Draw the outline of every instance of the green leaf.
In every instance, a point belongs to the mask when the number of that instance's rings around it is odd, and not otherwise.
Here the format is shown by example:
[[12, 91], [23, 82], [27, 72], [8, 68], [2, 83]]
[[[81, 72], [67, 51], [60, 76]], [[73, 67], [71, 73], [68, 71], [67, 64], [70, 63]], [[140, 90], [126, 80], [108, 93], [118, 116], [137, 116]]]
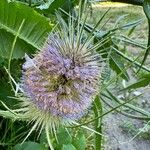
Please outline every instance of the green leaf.
[[133, 22], [131, 22], [122, 26], [121, 26], [117, 28], [112, 30], [115, 30], [118, 29], [116, 30], [121, 29], [126, 29], [124, 30], [130, 29], [137, 26], [143, 22], [143, 19], [138, 19], [140, 20], [137, 20]]
[[[144, 57], [142, 61], [141, 66], [139, 69], [140, 70], [142, 66], [145, 62], [150, 52], [150, 39], [149, 37], [149, 42], [148, 47], [145, 52]], [[149, 29], [150, 27], [150, 21], [149, 23]]]
[[[0, 47], [0, 54], [2, 58], [8, 58], [9, 56], [9, 55], [11, 48], [12, 42], [13, 44], [14, 36], [12, 34], [2, 29], [0, 29], [0, 42], [1, 40]], [[15, 44], [15, 46], [12, 58], [17, 58], [15, 59], [22, 58], [26, 52], [28, 54], [30, 53], [34, 53], [35, 49], [34, 47], [28, 44], [24, 41], [20, 39], [19, 38]]]
[[150, 84], [150, 74], [146, 74], [148, 75], [145, 75], [140, 79], [136, 82], [131, 85], [130, 85], [127, 87], [121, 90], [125, 90], [136, 89], [142, 87], [144, 87]]
[[[110, 68], [114, 70], [117, 74], [121, 74], [121, 77], [126, 80], [130, 79], [129, 78], [127, 73], [128, 72], [124, 70], [124, 61], [120, 55], [114, 50], [114, 48], [118, 50], [120, 52], [118, 49], [118, 46], [114, 44], [113, 40], [111, 38], [110, 36], [110, 38], [107, 42], [103, 42], [105, 43], [97, 49], [97, 52], [101, 54], [102, 57], [107, 59], [109, 56], [109, 64]], [[110, 47], [114, 46], [113, 47], [113, 48]], [[108, 53], [112, 52], [111, 53], [111, 54]]]
[[42, 132], [40, 136], [40, 143], [42, 144], [47, 143], [47, 139], [46, 134], [45, 132]]
[[42, 10], [44, 9], [48, 9], [49, 7], [55, 0], [48, 0], [48, 1], [41, 5], [36, 8], [38, 8]]
[[79, 150], [77, 149], [71, 144], [66, 144], [68, 145], [63, 145], [61, 150]]
[[[57, 137], [59, 143], [58, 144], [60, 145], [67, 144], [72, 142], [72, 138], [65, 128], [62, 127], [58, 130]], [[63, 139], [63, 140], [62, 141], [62, 139]]]
[[128, 75], [126, 71], [124, 71], [124, 66], [125, 68], [123, 61], [123, 60], [116, 52], [112, 50], [111, 54], [110, 55], [110, 59], [109, 63], [111, 68], [118, 74], [122, 73], [121, 74], [121, 77], [126, 80], [130, 79], [129, 78]]
[[150, 20], [150, 1], [148, 0], [144, 0], [143, 7], [145, 13], [148, 19]]
[[147, 47], [148, 47], [145, 52], [144, 57], [142, 61], [141, 66], [143, 65], [147, 58], [150, 52], [150, 1], [148, 0], [144, 0], [143, 7], [143, 8], [148, 20], [148, 26], [149, 30], [148, 35], [149, 33], [148, 38], [148, 42]]
[[[54, 13], [56, 9], [57, 10], [60, 6], [61, 7], [64, 5], [65, 1], [65, 0], [53, 0], [51, 4], [49, 5], [48, 9], [42, 11], [45, 13], [49, 14], [50, 13]], [[39, 9], [40, 9], [40, 8], [39, 7]]]
[[59, 10], [57, 9], [61, 8], [66, 12], [68, 12], [72, 10], [75, 5], [77, 5], [78, 1], [79, 0], [51, 0], [49, 1], [43, 5], [43, 4], [37, 7], [37, 10], [49, 16], [52, 14], [54, 14], [56, 10]]
[[79, 131], [76, 136], [73, 140], [72, 144], [76, 147], [77, 150], [85, 150], [86, 146], [86, 139], [84, 134], [83, 131]]
[[17, 144], [14, 148], [14, 150], [47, 150], [49, 149], [45, 147], [45, 145], [34, 142], [25, 142], [22, 144]]
[[[31, 8], [26, 5], [23, 4], [18, 2], [11, 2], [9, 3], [5, 0], [1, 0], [0, 3], [1, 8], [0, 9], [0, 29], [4, 29], [0, 31], [0, 35], [1, 35], [0, 39], [4, 38], [5, 39], [1, 40], [0, 47], [0, 55], [7, 58], [8, 54], [10, 50], [8, 45], [10, 45], [13, 38], [16, 35], [19, 28], [24, 19], [24, 23], [18, 36], [19, 40], [18, 38], [14, 51], [14, 58], [18, 58], [24, 56], [24, 53], [27, 52], [33, 53], [33, 48], [36, 49], [40, 49], [45, 41], [46, 37], [48, 36], [48, 32], [50, 32], [52, 28], [52, 26], [47, 19], [43, 16], [39, 14]], [[23, 50], [22, 47], [25, 46]], [[6, 54], [3, 53], [5, 52]]]
[[123, 20], [124, 20], [125, 17], [129, 15], [130, 14], [125, 14], [117, 17], [119, 18], [117, 19], [114, 25], [114, 27], [117, 27], [119, 23]]

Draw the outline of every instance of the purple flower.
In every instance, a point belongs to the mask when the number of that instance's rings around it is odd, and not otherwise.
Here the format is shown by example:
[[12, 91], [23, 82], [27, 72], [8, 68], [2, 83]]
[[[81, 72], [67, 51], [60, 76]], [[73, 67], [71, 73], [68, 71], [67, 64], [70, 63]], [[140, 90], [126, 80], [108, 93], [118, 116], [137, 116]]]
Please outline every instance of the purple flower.
[[21, 83], [24, 94], [28, 97], [30, 102], [39, 110], [43, 112], [49, 113], [52, 118], [56, 118], [60, 121], [68, 120], [74, 121], [79, 119], [86, 114], [92, 103], [93, 99], [96, 95], [98, 91], [99, 86], [100, 72], [100, 58], [94, 49], [91, 50], [90, 42], [88, 43], [82, 43], [78, 35], [72, 34], [70, 32], [66, 33], [63, 27], [54, 34], [51, 34], [43, 47], [32, 59], [26, 56], [26, 61], [23, 65], [22, 81]]

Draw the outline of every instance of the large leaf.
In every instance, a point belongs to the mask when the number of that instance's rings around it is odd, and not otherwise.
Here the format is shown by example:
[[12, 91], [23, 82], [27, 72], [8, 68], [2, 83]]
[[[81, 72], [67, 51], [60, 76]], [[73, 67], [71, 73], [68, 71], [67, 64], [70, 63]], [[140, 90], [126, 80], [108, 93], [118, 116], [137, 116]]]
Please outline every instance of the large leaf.
[[[0, 46], [0, 53], [3, 57], [8, 58], [8, 54], [10, 50], [10, 46], [6, 46], [6, 45], [10, 45], [13, 38], [17, 33], [20, 40], [18, 40], [14, 49], [14, 53], [13, 57], [16, 58], [23, 56], [25, 54], [22, 52], [34, 52], [31, 50], [36, 49], [40, 49], [42, 46], [45, 40], [52, 28], [52, 25], [50, 25], [49, 21], [43, 16], [39, 14], [31, 8], [26, 5], [23, 4], [18, 2], [13, 2], [9, 3], [5, 0], [1, 0], [0, 3], [0, 28], [4, 30], [0, 30], [1, 39]], [[20, 31], [18, 35], [18, 31], [23, 21], [25, 21], [24, 22]], [[25, 46], [24, 50], [21, 48]], [[7, 34], [8, 31], [8, 36]], [[31, 46], [33, 47], [32, 49]], [[3, 53], [5, 52], [6, 54]]]

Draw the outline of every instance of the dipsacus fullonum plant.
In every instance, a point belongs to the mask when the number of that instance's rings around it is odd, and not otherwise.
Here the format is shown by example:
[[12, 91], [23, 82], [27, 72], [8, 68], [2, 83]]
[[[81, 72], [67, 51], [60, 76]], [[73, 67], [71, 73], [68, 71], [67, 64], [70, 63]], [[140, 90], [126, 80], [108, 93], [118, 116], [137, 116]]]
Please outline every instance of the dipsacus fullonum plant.
[[58, 26], [50, 33], [48, 38], [43, 46], [43, 48], [36, 53], [32, 59], [26, 56], [26, 60], [22, 68], [22, 75], [20, 84], [20, 88], [24, 96], [19, 97], [21, 109], [22, 110], [15, 113], [21, 116], [30, 122], [34, 124], [30, 132], [26, 138], [27, 138], [34, 129], [39, 129], [39, 133], [45, 129], [49, 145], [53, 149], [50, 141], [49, 134], [56, 130], [61, 125], [68, 125], [72, 124], [86, 114], [90, 108], [92, 104], [93, 100], [98, 93], [101, 69], [101, 57], [97, 54], [96, 50], [100, 44], [93, 45], [93, 39], [94, 37], [92, 33], [89, 35], [85, 35], [84, 28], [86, 17], [82, 18], [80, 14], [77, 20], [76, 20], [71, 17], [70, 16], [67, 23], [63, 20], [61, 16], [57, 14]]

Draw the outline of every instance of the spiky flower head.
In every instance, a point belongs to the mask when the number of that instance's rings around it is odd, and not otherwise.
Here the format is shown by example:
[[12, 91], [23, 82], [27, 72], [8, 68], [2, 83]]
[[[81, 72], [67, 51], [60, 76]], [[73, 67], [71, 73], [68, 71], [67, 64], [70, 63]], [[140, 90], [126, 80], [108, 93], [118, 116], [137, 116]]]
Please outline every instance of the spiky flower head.
[[84, 42], [82, 42], [82, 37], [83, 29], [78, 25], [75, 30], [75, 24], [71, 19], [67, 25], [60, 17], [61, 26], [57, 30], [50, 34], [48, 39], [43, 47], [32, 59], [27, 56], [26, 61], [23, 65], [22, 84], [22, 88], [24, 93], [28, 99], [25, 103], [25, 105], [29, 105], [31, 113], [34, 112], [32, 120], [39, 120], [37, 119], [44, 120], [40, 117], [45, 117], [45, 113], [50, 119], [51, 123], [57, 124], [61, 123], [62, 124], [70, 123], [79, 119], [87, 112], [90, 107], [92, 102], [98, 91], [100, 74], [100, 58], [97, 54], [95, 50], [94, 46], [91, 46], [91, 38]]

